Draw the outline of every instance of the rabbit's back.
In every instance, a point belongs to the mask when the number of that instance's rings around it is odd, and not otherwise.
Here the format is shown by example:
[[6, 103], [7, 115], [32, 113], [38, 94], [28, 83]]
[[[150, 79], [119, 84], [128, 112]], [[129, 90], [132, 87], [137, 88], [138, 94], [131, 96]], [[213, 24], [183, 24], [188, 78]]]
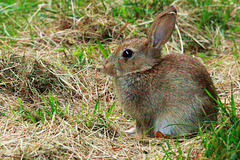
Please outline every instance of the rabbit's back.
[[[163, 58], [160, 64], [155, 67], [159, 72], [160, 76], [154, 76], [152, 83], [153, 83], [153, 86], [160, 86], [153, 88], [153, 94], [155, 98], [161, 96], [161, 103], [165, 105], [160, 107], [163, 111], [158, 112], [155, 120], [155, 132], [159, 130], [163, 133], [171, 135], [181, 134], [195, 132], [198, 130], [199, 123], [203, 123], [203, 121], [216, 120], [216, 116], [217, 110], [215, 101], [208, 95], [207, 91], [217, 100], [217, 96], [211, 78], [205, 67], [196, 59], [184, 54], [170, 54]], [[160, 80], [161, 86], [158, 85]], [[154, 106], [158, 108], [158, 105]], [[167, 127], [167, 125], [171, 125]]]

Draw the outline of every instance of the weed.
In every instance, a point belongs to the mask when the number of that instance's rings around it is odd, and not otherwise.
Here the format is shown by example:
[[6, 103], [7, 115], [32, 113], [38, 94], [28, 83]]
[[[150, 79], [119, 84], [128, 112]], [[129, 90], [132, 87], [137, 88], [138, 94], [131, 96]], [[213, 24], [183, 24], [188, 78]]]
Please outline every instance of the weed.
[[39, 122], [43, 122], [45, 119], [50, 120], [55, 120], [56, 117], [60, 117], [60, 118], [64, 119], [68, 118], [65, 116], [69, 113], [68, 108], [66, 108], [65, 112], [63, 111], [59, 105], [58, 100], [58, 98], [51, 95], [50, 91], [48, 97], [47, 96], [48, 101], [47, 102], [43, 96], [42, 99], [42, 100], [44, 104], [44, 107], [39, 107], [39, 108], [35, 110], [29, 109], [23, 106], [22, 101], [18, 96], [19, 102], [19, 107], [17, 110], [13, 110], [10, 106], [10, 108], [14, 116], [20, 115], [20, 117], [22, 117], [24, 121], [26, 121], [30, 120], [32, 123], [36, 124]]
[[219, 100], [214, 99], [217, 103], [219, 107], [221, 115], [220, 114], [218, 121], [219, 125], [216, 129], [215, 125], [211, 125], [211, 131], [200, 135], [202, 139], [202, 143], [205, 149], [206, 149], [204, 155], [205, 156], [211, 159], [239, 159], [240, 157], [240, 120], [237, 116], [236, 111], [236, 106], [233, 95], [233, 90], [231, 90], [231, 93], [230, 106], [226, 106]]

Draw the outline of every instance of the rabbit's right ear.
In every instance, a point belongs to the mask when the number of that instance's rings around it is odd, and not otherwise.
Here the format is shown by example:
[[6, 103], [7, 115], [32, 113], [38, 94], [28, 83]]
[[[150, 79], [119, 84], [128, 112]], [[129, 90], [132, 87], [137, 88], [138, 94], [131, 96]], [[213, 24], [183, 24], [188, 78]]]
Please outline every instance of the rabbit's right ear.
[[159, 48], [167, 42], [170, 38], [172, 34], [175, 27], [176, 20], [176, 16], [177, 12], [175, 7], [173, 6], [171, 6], [159, 14], [155, 19], [152, 25], [149, 30], [148, 34], [148, 38], [149, 44], [153, 47]]

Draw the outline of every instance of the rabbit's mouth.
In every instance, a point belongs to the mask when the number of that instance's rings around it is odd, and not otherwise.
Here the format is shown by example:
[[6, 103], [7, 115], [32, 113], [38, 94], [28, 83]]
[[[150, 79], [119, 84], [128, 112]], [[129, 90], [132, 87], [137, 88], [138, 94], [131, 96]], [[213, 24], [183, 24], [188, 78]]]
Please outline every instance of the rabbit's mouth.
[[106, 62], [103, 67], [106, 74], [110, 75], [111, 76], [115, 76], [116, 75], [116, 71], [114, 65], [110, 62]]

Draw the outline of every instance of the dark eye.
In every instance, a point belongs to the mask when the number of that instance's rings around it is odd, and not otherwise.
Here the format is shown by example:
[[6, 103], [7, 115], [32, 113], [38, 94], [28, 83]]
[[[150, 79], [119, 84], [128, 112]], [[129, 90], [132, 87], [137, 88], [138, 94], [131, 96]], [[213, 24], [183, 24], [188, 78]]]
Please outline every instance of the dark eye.
[[130, 49], [127, 49], [123, 51], [122, 56], [122, 57], [127, 58], [131, 58], [132, 57], [134, 52]]

